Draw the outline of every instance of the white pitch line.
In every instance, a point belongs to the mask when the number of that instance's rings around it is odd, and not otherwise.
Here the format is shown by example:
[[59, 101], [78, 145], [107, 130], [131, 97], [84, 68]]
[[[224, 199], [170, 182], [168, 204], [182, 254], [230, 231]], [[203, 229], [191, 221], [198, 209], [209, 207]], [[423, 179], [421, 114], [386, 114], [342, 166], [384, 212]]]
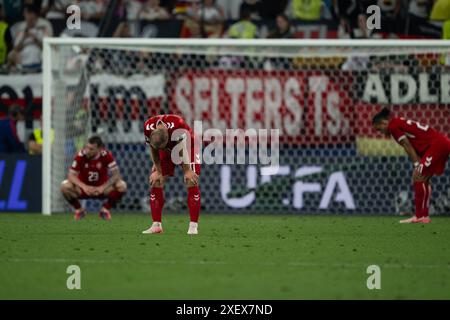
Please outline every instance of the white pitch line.
[[[191, 261], [159, 260], [128, 260], [112, 259], [108, 260], [100, 259], [84, 259], [48, 258], [9, 258], [4, 259], [0, 259], [0, 263], [10, 262], [17, 263], [61, 263], [72, 264], [76, 263], [97, 264], [110, 264], [133, 263], [147, 265], [145, 264], [186, 265], [237, 265], [260, 266], [273, 266], [304, 267], [329, 268], [343, 269], [358, 268], [364, 268], [377, 262], [373, 262], [364, 264], [348, 263], [322, 263], [302, 261], [297, 262], [275, 263], [268, 262], [232, 263], [224, 261], [209, 261], [205, 260]], [[379, 264], [380, 267], [385, 268], [427, 269], [450, 269], [450, 264], [420, 264], [416, 265], [408, 263], [387, 263], [385, 264]]]

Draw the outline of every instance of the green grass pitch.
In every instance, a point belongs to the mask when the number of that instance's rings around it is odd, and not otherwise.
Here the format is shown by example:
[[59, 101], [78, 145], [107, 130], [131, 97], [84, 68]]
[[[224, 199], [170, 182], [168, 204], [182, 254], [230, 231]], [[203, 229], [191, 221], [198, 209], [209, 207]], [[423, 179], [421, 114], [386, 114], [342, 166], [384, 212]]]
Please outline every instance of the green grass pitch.
[[[83, 221], [75, 222], [70, 214], [58, 214], [48, 217], [37, 214], [0, 214], [0, 299], [267, 299], [450, 299], [450, 218], [435, 217], [430, 225], [398, 225], [399, 217], [347, 216], [236, 215], [202, 214], [198, 236], [187, 236], [188, 215], [166, 214], [163, 218], [165, 233], [160, 235], [145, 235], [140, 233], [150, 224], [149, 214], [113, 214], [112, 221], [103, 221], [92, 213]], [[65, 272], [69, 265], [78, 265], [81, 269], [81, 290], [68, 290], [65, 283], [70, 275]], [[367, 267], [374, 264], [381, 268], [381, 290], [367, 289]]]

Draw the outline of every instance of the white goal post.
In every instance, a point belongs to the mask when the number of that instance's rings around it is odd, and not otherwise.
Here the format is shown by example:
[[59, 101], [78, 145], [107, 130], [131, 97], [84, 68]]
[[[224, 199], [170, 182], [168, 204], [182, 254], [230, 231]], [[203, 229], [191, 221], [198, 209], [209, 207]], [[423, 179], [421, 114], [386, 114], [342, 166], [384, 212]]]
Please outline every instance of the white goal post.
[[[64, 210], [64, 202], [59, 194], [59, 182], [65, 175], [74, 153], [87, 135], [99, 132], [119, 155], [119, 163], [126, 180], [128, 167], [132, 173], [127, 184], [140, 183], [139, 189], [130, 188], [123, 211], [145, 210], [139, 201], [146, 197], [147, 172], [150, 167], [142, 168], [144, 158], [149, 163], [149, 158], [141, 148], [137, 129], [143, 116], [148, 117], [151, 109], [182, 114], [188, 121], [205, 119], [210, 127], [215, 124], [236, 125], [244, 129], [251, 123], [275, 128], [282, 125], [282, 161], [286, 190], [275, 183], [275, 178], [262, 181], [256, 168], [248, 166], [239, 169], [238, 178], [233, 177], [232, 168], [224, 165], [202, 171], [202, 178], [212, 186], [210, 203], [205, 202], [206, 210], [213, 212], [338, 213], [377, 213], [407, 210], [411, 196], [404, 176], [409, 166], [392, 142], [387, 142], [370, 132], [366, 123], [374, 111], [386, 106], [420, 121], [428, 118], [438, 130], [450, 132], [450, 92], [446, 92], [450, 82], [450, 40], [351, 40], [255, 39], [249, 40], [213, 39], [75, 38], [45, 38], [43, 46], [43, 133], [45, 137], [54, 136], [54, 140], [44, 137], [42, 170], [42, 213], [46, 215]], [[373, 175], [374, 181], [360, 181], [372, 168], [399, 173], [391, 181], [394, 185], [383, 184]], [[448, 173], [439, 180], [442, 185], [436, 184], [436, 198], [450, 194]], [[272, 197], [273, 190], [265, 187], [274, 182], [273, 188], [284, 190], [282, 196]], [[444, 214], [445, 204], [436, 204], [435, 214]], [[387, 189], [385, 194], [367, 200], [368, 195]], [[382, 197], [392, 193], [392, 200], [384, 206]], [[234, 85], [244, 85], [243, 91], [236, 93]], [[135, 97], [143, 94], [146, 100], [135, 102]], [[233, 112], [239, 112], [236, 118], [248, 119], [232, 121]], [[110, 92], [106, 98], [94, 90]], [[379, 211], [370, 211], [372, 206], [382, 206]], [[125, 117], [128, 122], [123, 123], [116, 118]], [[117, 99], [114, 109], [107, 106]], [[220, 109], [216, 118], [211, 114]], [[315, 182], [315, 171], [320, 177]], [[109, 80], [111, 86], [103, 88]], [[306, 176], [312, 179], [298, 180]], [[135, 181], [141, 175], [142, 181]]]

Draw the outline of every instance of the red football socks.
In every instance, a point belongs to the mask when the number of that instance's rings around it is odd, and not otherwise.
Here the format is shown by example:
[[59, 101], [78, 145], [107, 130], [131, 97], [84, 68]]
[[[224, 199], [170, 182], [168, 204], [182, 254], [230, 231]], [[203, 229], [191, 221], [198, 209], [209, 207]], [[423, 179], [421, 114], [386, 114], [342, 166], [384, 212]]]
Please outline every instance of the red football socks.
[[162, 212], [164, 205], [164, 197], [163, 188], [152, 187], [151, 189], [150, 196], [150, 203], [152, 218], [153, 222], [161, 222], [162, 216]]
[[200, 191], [198, 186], [193, 186], [188, 188], [188, 198], [187, 202], [189, 210], [190, 217], [190, 221], [193, 222], [198, 222], [199, 215], [201, 206], [201, 202]]
[[420, 218], [421, 217], [428, 217], [429, 213], [428, 212], [430, 199], [431, 197], [431, 184], [421, 181], [418, 181], [414, 182], [415, 204], [415, 213], [416, 217]]
[[103, 207], [106, 209], [110, 210], [122, 197], [124, 193], [116, 190], [112, 190], [108, 195], [108, 199], [107, 200], [104, 204]]
[[81, 208], [81, 205], [78, 199], [73, 199], [71, 200], [67, 200], [72, 207], [77, 210]]
[[422, 217], [428, 217], [429, 215], [429, 207], [432, 190], [431, 186], [432, 185], [428, 182], [425, 183], [426, 189], [426, 196], [424, 204], [424, 207], [422, 213]]

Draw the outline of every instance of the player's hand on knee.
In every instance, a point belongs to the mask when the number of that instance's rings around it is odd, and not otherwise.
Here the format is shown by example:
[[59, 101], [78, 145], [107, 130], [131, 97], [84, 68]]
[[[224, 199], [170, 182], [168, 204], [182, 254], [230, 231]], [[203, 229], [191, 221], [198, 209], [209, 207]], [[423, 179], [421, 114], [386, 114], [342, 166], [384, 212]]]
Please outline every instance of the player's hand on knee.
[[152, 187], [156, 186], [158, 187], [163, 185], [164, 179], [163, 175], [159, 172], [155, 170], [156, 171], [152, 172], [149, 178], [149, 182]]
[[194, 171], [190, 170], [189, 170], [185, 172], [184, 176], [184, 180], [186, 184], [190, 184], [197, 185], [198, 183], [199, 177]]
[[429, 176], [423, 175], [422, 173], [422, 169], [416, 167], [413, 172], [413, 177], [412, 175], [413, 181], [425, 181], [429, 179]]
[[413, 172], [412, 176], [413, 180], [420, 180], [421, 175], [417, 168], [416, 167], [413, 171]]

